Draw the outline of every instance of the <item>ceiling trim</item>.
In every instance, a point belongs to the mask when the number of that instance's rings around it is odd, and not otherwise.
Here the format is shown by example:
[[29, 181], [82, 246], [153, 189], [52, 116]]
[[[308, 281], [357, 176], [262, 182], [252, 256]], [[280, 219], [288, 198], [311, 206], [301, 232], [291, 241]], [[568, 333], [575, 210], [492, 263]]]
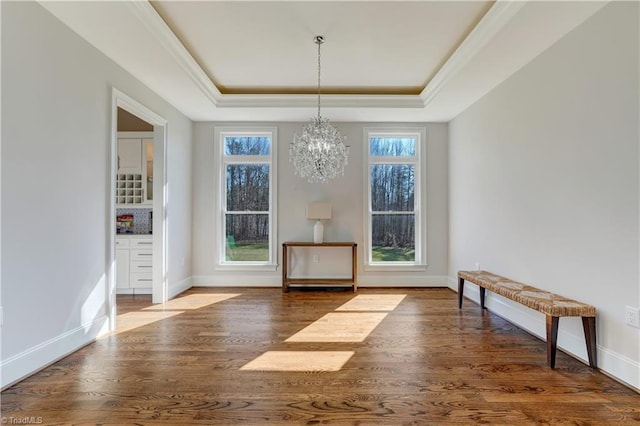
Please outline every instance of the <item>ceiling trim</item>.
[[[419, 95], [334, 95], [328, 94], [322, 96], [322, 107], [335, 108], [349, 108], [353, 107], [366, 108], [424, 108], [424, 103]], [[317, 107], [318, 95], [240, 95], [224, 94], [218, 105], [220, 107], [240, 107], [244, 108], [261, 107], [288, 108], [288, 107], [301, 108]]]
[[[382, 95], [378, 94], [334, 95], [323, 95], [323, 106], [329, 107], [348, 108], [354, 107], [359, 108], [423, 108], [429, 104], [446, 85], [496, 34], [522, 7], [527, 1], [496, 0], [496, 2], [438, 71], [419, 95]], [[290, 107], [313, 107], [318, 97], [304, 94], [223, 94], [148, 1], [128, 1], [128, 6], [156, 39], [162, 48], [172, 56], [206, 97], [217, 107], [241, 108]]]
[[467, 65], [467, 64], [517, 13], [524, 5], [526, 1], [497, 0], [485, 15], [442, 66], [420, 94], [425, 106], [429, 104], [454, 76]]
[[148, 1], [129, 1], [127, 4], [137, 17], [147, 28], [158, 41], [163, 49], [169, 53], [185, 71], [191, 79], [208, 99], [215, 105], [219, 104], [222, 94], [201, 67], [184, 46]]

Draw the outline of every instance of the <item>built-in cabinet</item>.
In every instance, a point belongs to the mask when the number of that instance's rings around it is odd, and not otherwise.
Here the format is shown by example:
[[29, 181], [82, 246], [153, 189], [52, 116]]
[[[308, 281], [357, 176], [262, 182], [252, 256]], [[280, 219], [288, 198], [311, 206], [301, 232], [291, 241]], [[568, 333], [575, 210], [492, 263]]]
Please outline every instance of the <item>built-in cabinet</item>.
[[153, 132], [118, 132], [117, 151], [116, 202], [117, 206], [140, 206], [152, 203], [153, 197]]
[[153, 240], [152, 235], [116, 235], [116, 264], [117, 268], [116, 277], [116, 289], [124, 293], [130, 292], [124, 290], [147, 289], [152, 289], [152, 274]]
[[129, 137], [125, 137], [123, 133], [119, 133], [117, 146], [118, 160], [118, 173], [125, 174], [141, 174], [142, 170], [142, 152], [141, 143], [144, 138], [140, 137], [130, 137], [136, 134], [130, 132]]
[[[147, 214], [141, 208], [152, 209], [153, 191], [153, 132], [118, 132], [117, 141], [117, 165], [115, 199], [117, 208]], [[138, 290], [148, 294], [152, 288], [153, 264], [153, 238], [151, 234], [117, 234], [116, 239], [116, 290], [120, 293], [132, 293]]]

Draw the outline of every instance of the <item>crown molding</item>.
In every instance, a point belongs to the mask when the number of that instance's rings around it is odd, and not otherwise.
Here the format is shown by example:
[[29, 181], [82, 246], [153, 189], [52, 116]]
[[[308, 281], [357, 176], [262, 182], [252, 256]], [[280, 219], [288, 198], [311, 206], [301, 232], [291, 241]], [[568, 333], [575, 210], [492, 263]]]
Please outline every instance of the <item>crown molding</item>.
[[202, 68], [197, 62], [148, 1], [130, 1], [126, 3], [138, 18], [158, 41], [161, 47], [171, 55], [208, 99], [215, 105], [219, 104], [222, 94]]
[[528, 1], [497, 0], [491, 8], [452, 54], [429, 82], [420, 95], [425, 107], [429, 104], [449, 81], [457, 75], [464, 67], [517, 13]]
[[[417, 95], [322, 95], [321, 107], [327, 108], [424, 108], [424, 104], [421, 98]], [[222, 95], [218, 107], [241, 108], [312, 108], [317, 106], [317, 95]]]

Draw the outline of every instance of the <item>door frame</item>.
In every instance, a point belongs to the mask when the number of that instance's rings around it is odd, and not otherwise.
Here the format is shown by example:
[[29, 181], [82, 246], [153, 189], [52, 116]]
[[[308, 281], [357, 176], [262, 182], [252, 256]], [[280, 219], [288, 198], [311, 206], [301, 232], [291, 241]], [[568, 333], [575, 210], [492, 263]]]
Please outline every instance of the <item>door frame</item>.
[[107, 239], [108, 267], [107, 307], [109, 315], [110, 330], [115, 330], [116, 307], [115, 256], [116, 214], [115, 186], [117, 170], [117, 109], [121, 108], [153, 125], [154, 140], [153, 187], [154, 198], [152, 206], [154, 217], [152, 233], [153, 244], [152, 303], [163, 303], [168, 300], [167, 263], [166, 255], [167, 251], [167, 159], [167, 120], [131, 97], [116, 88], [112, 88], [112, 111], [110, 147], [110, 156], [111, 162], [108, 198], [109, 202], [109, 211], [107, 215], [109, 222]]

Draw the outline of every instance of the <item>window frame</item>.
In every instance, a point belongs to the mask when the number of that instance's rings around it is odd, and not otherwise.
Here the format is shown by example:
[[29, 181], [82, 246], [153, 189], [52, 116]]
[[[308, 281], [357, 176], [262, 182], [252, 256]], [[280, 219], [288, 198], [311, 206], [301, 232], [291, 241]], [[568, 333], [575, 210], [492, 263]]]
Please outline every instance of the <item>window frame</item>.
[[[232, 126], [234, 127], [214, 127], [214, 133], [216, 180], [215, 187], [217, 191], [216, 202], [216, 233], [214, 237], [216, 242], [215, 246], [216, 269], [246, 271], [275, 271], [277, 267], [277, 167], [277, 127], [272, 127]], [[226, 240], [227, 190], [226, 173], [227, 165], [233, 164], [267, 164], [269, 168], [269, 209], [267, 213], [255, 212], [259, 214], [267, 214], [269, 218], [269, 259], [265, 261], [226, 261]], [[225, 155], [225, 137], [269, 137], [271, 141], [269, 155]]]
[[[427, 266], [426, 209], [426, 127], [366, 127], [363, 131], [364, 182], [366, 182], [366, 189], [364, 193], [364, 251], [363, 256], [365, 271], [425, 271]], [[372, 234], [371, 230], [373, 214], [371, 203], [371, 166], [380, 164], [399, 165], [409, 164], [414, 166], [414, 208], [412, 212], [414, 216], [414, 221], [415, 260], [411, 262], [402, 261], [396, 262], [373, 261], [372, 254]], [[416, 139], [415, 156], [377, 156], [371, 155], [371, 139], [376, 137], [411, 137]]]

